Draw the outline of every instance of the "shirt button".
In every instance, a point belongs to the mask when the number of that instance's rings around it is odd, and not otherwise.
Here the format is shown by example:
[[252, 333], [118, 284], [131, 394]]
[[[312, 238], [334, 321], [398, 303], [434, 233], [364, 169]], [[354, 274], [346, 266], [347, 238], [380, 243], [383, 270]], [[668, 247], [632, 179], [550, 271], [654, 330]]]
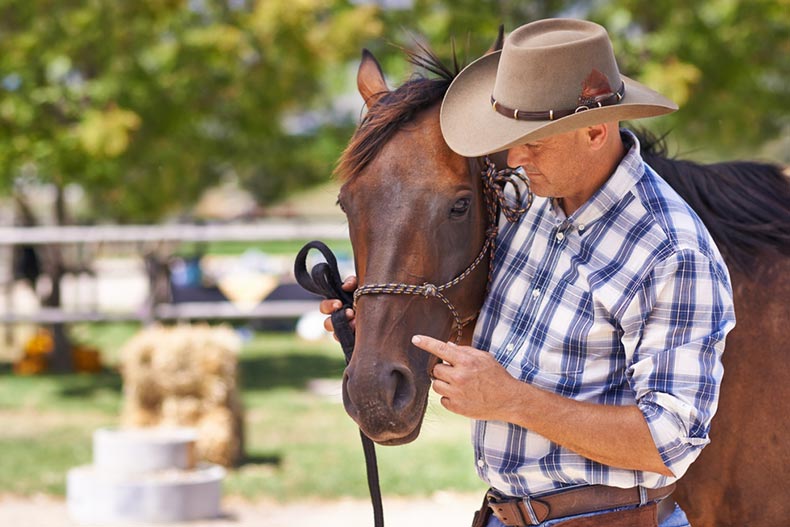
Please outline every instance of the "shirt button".
[[477, 462], [477, 466], [481, 468], [483, 468], [485, 467], [485, 463], [483, 459], [478, 459]]
[[584, 224], [580, 224], [579, 226], [578, 224], [578, 230], [580, 231], [584, 231], [585, 227], [585, 225]]
[[536, 288], [532, 292], [532, 297], [536, 299], [538, 298], [540, 294], [540, 290]]
[[565, 236], [563, 232], [558, 232], [556, 235], [556, 239], [558, 242], [563, 240]]
[[506, 347], [506, 350], [509, 352], [513, 351], [514, 347], [515, 347], [513, 343], [509, 343]]

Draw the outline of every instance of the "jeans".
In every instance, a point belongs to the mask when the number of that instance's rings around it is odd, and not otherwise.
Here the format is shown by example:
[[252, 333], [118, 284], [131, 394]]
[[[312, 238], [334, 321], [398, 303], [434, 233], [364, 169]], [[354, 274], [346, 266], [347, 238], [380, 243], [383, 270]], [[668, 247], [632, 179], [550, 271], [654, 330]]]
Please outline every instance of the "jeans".
[[[683, 510], [676, 504], [673, 513], [660, 524], [659, 527], [690, 527], [690, 524]], [[609, 510], [584, 514], [551, 520], [542, 523], [537, 527], [549, 527], [556, 526], [570, 519], [589, 517], [613, 511], [619, 509], [613, 509]], [[489, 520], [486, 527], [506, 527], [496, 517], [492, 515]]]

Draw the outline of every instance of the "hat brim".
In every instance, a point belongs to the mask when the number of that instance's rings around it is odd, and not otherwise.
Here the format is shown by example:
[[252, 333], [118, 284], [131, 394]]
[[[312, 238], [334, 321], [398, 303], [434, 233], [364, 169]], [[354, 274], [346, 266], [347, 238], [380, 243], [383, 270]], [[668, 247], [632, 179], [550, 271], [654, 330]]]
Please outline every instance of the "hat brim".
[[678, 109], [676, 104], [653, 90], [621, 74], [625, 87], [625, 95], [618, 104], [583, 111], [552, 121], [531, 121], [517, 120], [501, 115], [492, 108], [490, 100], [494, 87], [501, 50], [485, 56], [470, 64], [454, 79], [444, 98], [441, 109], [441, 129], [448, 146], [458, 154], [468, 157], [477, 157], [504, 150], [532, 141], [592, 125], [657, 116], [670, 113]]

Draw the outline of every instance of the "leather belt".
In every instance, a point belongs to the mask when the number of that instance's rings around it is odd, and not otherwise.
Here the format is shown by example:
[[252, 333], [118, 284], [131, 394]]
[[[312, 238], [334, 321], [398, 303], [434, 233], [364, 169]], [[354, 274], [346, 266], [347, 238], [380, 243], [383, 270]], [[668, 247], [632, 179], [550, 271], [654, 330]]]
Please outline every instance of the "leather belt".
[[[643, 505], [664, 500], [674, 491], [675, 483], [671, 485], [656, 489], [647, 489], [642, 487], [620, 488], [601, 485], [593, 485], [562, 490], [552, 494], [526, 498], [502, 496], [498, 491], [491, 489], [487, 492], [484, 503], [497, 518], [508, 527], [521, 527], [537, 525], [545, 521], [564, 517], [622, 507]], [[670, 513], [673, 508], [666, 505], [660, 508]]]

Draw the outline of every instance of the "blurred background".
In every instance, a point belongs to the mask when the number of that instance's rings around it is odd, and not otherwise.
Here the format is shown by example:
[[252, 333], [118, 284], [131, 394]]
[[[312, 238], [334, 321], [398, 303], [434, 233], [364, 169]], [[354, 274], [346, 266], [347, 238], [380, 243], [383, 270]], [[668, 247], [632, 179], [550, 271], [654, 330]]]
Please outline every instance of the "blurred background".
[[[667, 136], [670, 154], [707, 162], [744, 158], [790, 164], [790, 0], [706, 0], [682, 3], [665, 0], [582, 1], [446, 0], [0, 0], [0, 320], [0, 490], [16, 495], [65, 495], [67, 469], [91, 462], [91, 435], [97, 428], [117, 426], [125, 409], [123, 351], [142, 330], [175, 323], [229, 327], [240, 343], [232, 350], [238, 373], [227, 383], [237, 393], [244, 439], [223, 486], [226, 495], [283, 500], [364, 496], [367, 492], [355, 428], [339, 402], [343, 358], [338, 346], [321, 331], [315, 300], [294, 285], [291, 270], [296, 251], [307, 239], [322, 238], [339, 254], [344, 275], [353, 271], [343, 215], [335, 205], [338, 186], [330, 174], [364, 109], [354, 78], [363, 46], [379, 59], [392, 87], [414, 74], [401, 49], [425, 43], [447, 61], [470, 62], [490, 46], [501, 23], [507, 32], [531, 20], [553, 16], [583, 17], [602, 23], [611, 33], [622, 72], [664, 93], [681, 105], [680, 112], [645, 123], [656, 133]], [[433, 403], [421, 438], [412, 445], [380, 450], [384, 493], [423, 496], [439, 491], [478, 492], [482, 487], [473, 470], [466, 422]]]

